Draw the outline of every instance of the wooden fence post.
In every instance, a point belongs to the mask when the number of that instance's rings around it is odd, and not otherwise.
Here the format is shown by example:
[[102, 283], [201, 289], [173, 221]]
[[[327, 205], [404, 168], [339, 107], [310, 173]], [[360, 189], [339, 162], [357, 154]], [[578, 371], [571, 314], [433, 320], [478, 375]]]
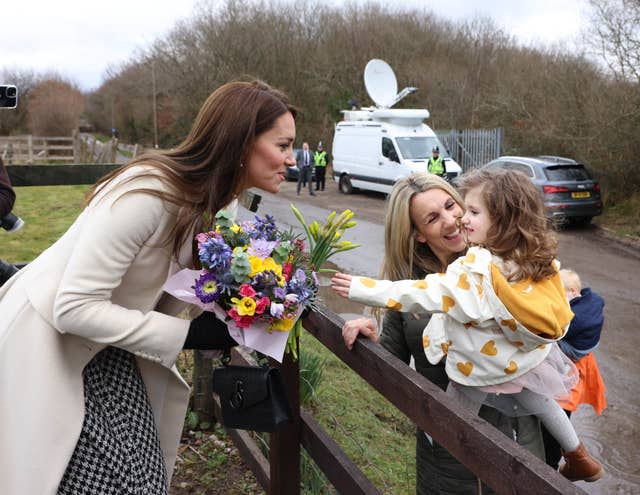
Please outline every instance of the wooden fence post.
[[13, 153], [14, 155], [13, 147], [13, 143], [9, 142], [7, 146], [6, 155], [6, 161], [8, 165], [12, 165], [13, 163]]
[[117, 152], [118, 146], [118, 139], [113, 137], [109, 144], [110, 156], [110, 163], [116, 163]]
[[[270, 480], [269, 495], [300, 495], [300, 453], [301, 447], [300, 390], [299, 362], [292, 359], [291, 353], [286, 353], [280, 368], [293, 414], [293, 422], [270, 435], [269, 462], [270, 466]], [[299, 357], [299, 339], [296, 339], [295, 345]], [[271, 360], [272, 365], [278, 364]]]
[[93, 138], [90, 150], [90, 158], [89, 162], [92, 163], [99, 163], [96, 159], [96, 150], [97, 140], [94, 136]]
[[194, 407], [194, 411], [198, 414], [199, 422], [207, 422], [212, 423], [215, 417], [213, 396], [211, 392], [213, 384], [212, 380], [213, 370], [213, 360], [205, 356], [204, 352], [195, 349], [193, 354], [194, 358], [193, 381]]
[[81, 142], [79, 133], [77, 129], [74, 129], [72, 135], [73, 143], [72, 141], [73, 151], [73, 163], [81, 163]]
[[33, 137], [31, 134], [27, 136], [28, 140], [27, 142], [28, 148], [28, 162], [29, 164], [33, 164]]

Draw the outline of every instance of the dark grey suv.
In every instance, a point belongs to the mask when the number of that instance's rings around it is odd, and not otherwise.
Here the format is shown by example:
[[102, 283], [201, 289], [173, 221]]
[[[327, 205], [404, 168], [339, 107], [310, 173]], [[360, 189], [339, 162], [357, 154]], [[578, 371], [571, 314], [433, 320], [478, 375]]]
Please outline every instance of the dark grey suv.
[[602, 214], [602, 203], [599, 183], [592, 178], [585, 166], [571, 159], [562, 157], [545, 155], [536, 157], [508, 156], [503, 156], [489, 162], [483, 167], [494, 169], [500, 168], [517, 170], [530, 177], [542, 194], [547, 215], [551, 218], [563, 221], [570, 220], [580, 223], [589, 223], [593, 217]]

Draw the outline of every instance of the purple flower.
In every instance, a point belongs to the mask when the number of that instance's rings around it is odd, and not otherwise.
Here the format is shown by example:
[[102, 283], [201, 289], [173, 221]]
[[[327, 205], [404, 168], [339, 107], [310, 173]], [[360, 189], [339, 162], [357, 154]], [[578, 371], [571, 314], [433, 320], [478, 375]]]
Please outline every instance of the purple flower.
[[229, 267], [232, 255], [232, 251], [228, 245], [220, 237], [212, 237], [199, 245], [199, 257], [202, 264], [207, 267], [215, 267], [220, 271]]
[[285, 288], [281, 287], [275, 287], [273, 291], [274, 297], [279, 300], [283, 300], [284, 299], [286, 295], [286, 291]]
[[218, 286], [219, 284], [221, 294], [233, 295], [237, 290], [239, 285], [235, 280], [233, 273], [229, 270], [218, 274]]
[[219, 298], [221, 293], [219, 285], [214, 274], [210, 272], [205, 272], [197, 279], [194, 287], [196, 295], [203, 303], [210, 303], [215, 301]]
[[290, 294], [294, 294], [297, 296], [299, 304], [304, 306], [309, 301], [313, 300], [317, 291], [318, 286], [316, 277], [312, 275], [312, 277], [307, 277], [306, 273], [301, 269], [297, 269], [287, 285], [287, 290]]
[[257, 256], [263, 259], [271, 255], [272, 251], [279, 244], [278, 241], [269, 241], [262, 239], [251, 239], [250, 246], [247, 251], [247, 254]]
[[270, 241], [275, 241], [277, 238], [277, 227], [275, 223], [274, 217], [270, 215], [266, 215], [264, 220], [257, 216], [255, 216], [254, 231], [249, 234], [253, 238], [261, 238]]

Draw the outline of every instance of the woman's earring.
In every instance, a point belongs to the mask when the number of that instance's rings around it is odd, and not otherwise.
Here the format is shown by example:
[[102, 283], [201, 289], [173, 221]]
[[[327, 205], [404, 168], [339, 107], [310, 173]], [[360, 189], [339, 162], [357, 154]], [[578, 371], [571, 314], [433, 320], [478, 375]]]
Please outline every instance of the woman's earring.
[[244, 168], [244, 163], [241, 162], [240, 164], [240, 168]]

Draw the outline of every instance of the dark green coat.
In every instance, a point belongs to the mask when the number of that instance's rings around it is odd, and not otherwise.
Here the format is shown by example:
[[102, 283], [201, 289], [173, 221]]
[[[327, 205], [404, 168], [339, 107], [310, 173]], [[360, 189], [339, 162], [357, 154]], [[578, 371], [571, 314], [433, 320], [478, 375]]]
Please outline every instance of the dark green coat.
[[[477, 494], [477, 480], [473, 473], [460, 463], [445, 449], [434, 441], [432, 446], [423, 431], [418, 428], [416, 435], [416, 495], [449, 494]], [[383, 321], [381, 340], [382, 346], [408, 365], [413, 355], [416, 371], [444, 390], [449, 381], [444, 368], [444, 364], [432, 365], [427, 361], [422, 344], [422, 333], [430, 318], [416, 319], [412, 314], [387, 311]], [[535, 455], [544, 460], [544, 448], [538, 420], [533, 416], [510, 418], [489, 407], [483, 406], [479, 415], [508, 436], [517, 435], [517, 441]], [[483, 494], [493, 493], [483, 484]]]

